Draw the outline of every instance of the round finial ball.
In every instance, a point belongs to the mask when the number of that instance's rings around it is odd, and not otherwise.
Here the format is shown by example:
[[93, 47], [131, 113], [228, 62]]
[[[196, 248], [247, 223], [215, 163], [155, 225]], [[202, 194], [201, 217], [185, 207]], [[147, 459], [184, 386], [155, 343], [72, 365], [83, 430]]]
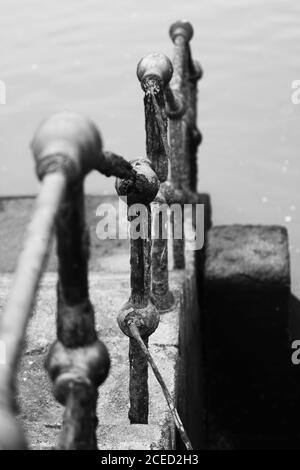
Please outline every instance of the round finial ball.
[[73, 112], [61, 112], [53, 115], [41, 123], [34, 135], [31, 145], [32, 151], [38, 167], [44, 160], [52, 155], [62, 154], [67, 156], [73, 164], [79, 174], [83, 175], [97, 167], [102, 155], [102, 143], [99, 131], [92, 121], [85, 117]]
[[72, 382], [91, 382], [97, 387], [103, 383], [108, 374], [110, 366], [110, 360], [108, 351], [103, 342], [98, 339], [91, 344], [73, 349], [65, 347], [60, 341], [56, 341], [52, 346], [49, 352], [46, 362], [46, 367], [52, 380], [55, 384], [55, 390], [56, 398], [60, 403], [64, 404], [68, 391], [68, 385]]
[[136, 177], [135, 181], [117, 178], [115, 184], [116, 190], [119, 196], [127, 196], [127, 205], [136, 204], [134, 203], [148, 204], [153, 201], [159, 189], [159, 179], [151, 166], [151, 162], [146, 159], [137, 159], [132, 161], [131, 162], [132, 166], [136, 173]]
[[190, 22], [189, 22], [185, 20], [179, 20], [172, 24], [169, 31], [170, 36], [173, 42], [175, 42], [176, 38], [180, 35], [184, 37], [188, 43], [192, 39], [193, 35], [193, 28]]
[[150, 336], [157, 328], [160, 320], [160, 316], [156, 308], [153, 303], [149, 299], [147, 306], [143, 308], [135, 308], [131, 300], [129, 300], [123, 304], [120, 310], [117, 318], [118, 324], [123, 333], [128, 336], [132, 336], [129, 326], [133, 322], [138, 328], [141, 336], [144, 337]]
[[172, 64], [170, 60], [166, 55], [159, 53], [152, 53], [142, 58], [138, 64], [137, 69], [137, 76], [141, 84], [148, 77], [152, 76], [159, 77], [159, 78], [164, 86], [168, 84], [172, 78], [173, 72], [173, 68]]

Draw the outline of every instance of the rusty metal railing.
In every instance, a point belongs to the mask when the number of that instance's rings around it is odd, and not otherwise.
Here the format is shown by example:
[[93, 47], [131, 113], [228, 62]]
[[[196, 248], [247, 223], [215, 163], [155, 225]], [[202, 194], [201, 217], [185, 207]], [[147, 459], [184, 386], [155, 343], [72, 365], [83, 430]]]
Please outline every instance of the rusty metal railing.
[[[196, 203], [200, 200], [196, 190], [196, 158], [197, 148], [201, 140], [201, 135], [196, 125], [197, 91], [197, 81], [202, 75], [200, 66], [192, 61], [189, 43], [194, 31], [190, 23], [180, 20], [171, 26], [170, 34], [175, 46], [175, 54], [173, 64], [165, 55], [156, 53], [144, 57], [137, 66], [137, 75], [144, 93], [146, 144], [147, 160], [136, 160], [133, 165], [138, 174], [135, 182], [131, 184], [126, 180], [117, 180], [116, 187], [119, 196], [127, 196], [128, 210], [128, 219], [132, 225], [137, 217], [142, 218], [140, 232], [144, 237], [137, 240], [131, 237], [131, 294], [129, 300], [122, 307], [118, 317], [119, 327], [129, 338], [129, 393], [130, 403], [129, 416], [131, 423], [147, 423], [149, 395], [148, 384], [148, 363], [150, 364], [157, 379], [161, 386], [177, 428], [187, 449], [193, 448], [176, 409], [175, 404], [157, 367], [148, 349], [149, 337], [159, 325], [159, 314], [171, 309], [174, 303], [174, 297], [169, 287], [168, 266], [168, 239], [165, 226], [168, 222], [163, 220], [161, 208], [165, 205], [177, 202], [182, 206], [186, 203]], [[183, 210], [182, 212], [181, 238], [173, 238], [174, 269], [181, 269], [185, 268], [184, 227]], [[151, 223], [157, 226], [160, 236], [151, 242]], [[152, 213], [150, 205], [154, 200], [158, 205], [158, 211]], [[146, 213], [141, 217], [143, 205], [146, 205]], [[132, 210], [137, 203], [138, 207], [134, 214]], [[168, 138], [168, 123], [170, 127], [170, 138]]]
[[[88, 273], [89, 239], [85, 224], [83, 182], [86, 175], [92, 170], [117, 177], [116, 188], [118, 195], [127, 197], [131, 242], [131, 295], [119, 313], [118, 322], [121, 329], [129, 338], [129, 360], [130, 370], [129, 391], [130, 403], [129, 418], [131, 423], [147, 423], [149, 409], [148, 362], [152, 368], [165, 396], [176, 426], [187, 449], [192, 446], [176, 409], [175, 403], [148, 349], [149, 337], [158, 327], [161, 313], [168, 311], [174, 306], [174, 297], [169, 285], [167, 221], [162, 216], [163, 205], [195, 203], [199, 200], [196, 190], [196, 155], [201, 136], [196, 124], [197, 112], [197, 81], [202, 75], [200, 66], [192, 60], [189, 43], [194, 33], [189, 22], [179, 21], [170, 26], [170, 35], [176, 48], [173, 63], [163, 54], [152, 54], [139, 61], [137, 75], [144, 93], [146, 144], [146, 158], [128, 162], [118, 155], [103, 151], [100, 133], [91, 121], [73, 113], [59, 113], [42, 123], [34, 136], [32, 148], [41, 187], [22, 253], [19, 258], [13, 286], [0, 323], [0, 342], [5, 345], [6, 362], [0, 365], [0, 449], [21, 449], [27, 447], [26, 438], [16, 417], [17, 405], [15, 397], [17, 369], [28, 321], [30, 317], [38, 287], [55, 232], [57, 241], [58, 269], [57, 298], [57, 337], [48, 354], [46, 366], [53, 383], [54, 397], [65, 407], [62, 427], [58, 444], [58, 449], [97, 449], [96, 431], [97, 423], [96, 409], [98, 388], [107, 377], [110, 364], [108, 351], [96, 333], [93, 307], [89, 298]], [[174, 269], [183, 269], [185, 265], [184, 239], [173, 239]], [[151, 240], [152, 226], [158, 228], [159, 237]], [[137, 223], [139, 227], [140, 237], [135, 236]]]
[[36, 132], [32, 144], [37, 174], [41, 181], [41, 188], [22, 252], [19, 258], [13, 286], [1, 320], [0, 338], [6, 349], [6, 362], [0, 366], [0, 449], [22, 449], [28, 446], [22, 429], [15, 416], [17, 407], [15, 397], [16, 373], [27, 324], [31, 314], [38, 286], [55, 231], [57, 240], [57, 252], [59, 262], [57, 292], [57, 341], [52, 345], [47, 360], [47, 368], [53, 382], [54, 396], [65, 408], [58, 449], [93, 449], [97, 447], [95, 430], [97, 423], [96, 411], [97, 389], [107, 376], [110, 362], [107, 348], [97, 337], [94, 321], [94, 313], [88, 290], [88, 262], [89, 242], [88, 233], [85, 226], [83, 192], [83, 181], [86, 174], [95, 169], [105, 174], [135, 179], [135, 173], [130, 164], [121, 157], [103, 151], [99, 132], [91, 121], [71, 113], [59, 113], [45, 121]]

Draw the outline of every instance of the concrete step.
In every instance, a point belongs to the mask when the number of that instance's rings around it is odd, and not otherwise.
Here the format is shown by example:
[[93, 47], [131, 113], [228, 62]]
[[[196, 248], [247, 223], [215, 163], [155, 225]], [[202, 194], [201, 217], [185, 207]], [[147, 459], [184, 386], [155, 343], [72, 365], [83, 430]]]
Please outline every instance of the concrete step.
[[[95, 309], [96, 325], [99, 336], [107, 346], [111, 357], [111, 368], [108, 378], [99, 390], [98, 411], [99, 424], [98, 433], [100, 448], [129, 449], [149, 448], [155, 446], [169, 445], [170, 434], [173, 426], [169, 411], [161, 389], [150, 369], [149, 376], [150, 397], [149, 410], [149, 426], [130, 426], [128, 418], [129, 401], [128, 390], [129, 369], [128, 358], [128, 339], [119, 329], [116, 318], [121, 304], [129, 297], [129, 281], [128, 274], [120, 275], [112, 274], [104, 277], [99, 273], [91, 273], [90, 278], [90, 289], [91, 299]], [[44, 363], [49, 347], [56, 337], [55, 322], [56, 300], [56, 274], [46, 273], [42, 281], [27, 332], [26, 344], [18, 376], [18, 387], [20, 407], [20, 416], [33, 448], [50, 448], [55, 446], [62, 420], [63, 408], [54, 400], [51, 390], [51, 383], [44, 368]], [[161, 316], [161, 321], [157, 331], [150, 337], [150, 350], [172, 394], [175, 395], [179, 337], [178, 333], [179, 313], [182, 301], [180, 291], [181, 280], [174, 274], [171, 282], [176, 298], [176, 304], [173, 310]], [[12, 275], [1, 275], [0, 280], [0, 312], [2, 311], [12, 283]]]

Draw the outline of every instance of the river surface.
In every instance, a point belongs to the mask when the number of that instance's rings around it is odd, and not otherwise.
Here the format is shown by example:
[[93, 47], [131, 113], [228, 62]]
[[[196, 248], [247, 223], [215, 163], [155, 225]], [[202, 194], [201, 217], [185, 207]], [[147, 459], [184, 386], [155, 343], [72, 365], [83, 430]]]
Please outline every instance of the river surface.
[[[144, 55], [153, 51], [163, 52], [172, 57], [172, 45], [168, 37], [168, 27], [175, 19], [186, 18], [194, 24], [195, 33], [192, 44], [193, 56], [201, 62], [205, 75], [200, 83], [199, 106], [199, 123], [204, 139], [199, 154], [199, 190], [210, 192], [213, 204], [213, 218], [215, 223], [272, 223], [285, 225], [289, 230], [292, 260], [293, 291], [300, 296], [300, 195], [300, 105], [291, 103], [292, 82], [300, 78], [300, 2], [296, 0], [212, 0], [164, 1], [122, 0], [107, 1], [95, 0], [52, 0], [48, 2], [40, 0], [0, 0], [0, 79], [6, 83], [6, 105], [0, 105], [0, 195], [15, 195], [36, 194], [37, 185], [28, 144], [39, 121], [53, 112], [63, 109], [72, 109], [88, 115], [98, 124], [104, 139], [105, 147], [130, 159], [144, 155], [144, 128], [142, 94], [135, 73], [137, 61]], [[113, 181], [92, 174], [87, 180], [86, 189], [88, 193], [113, 193]]]

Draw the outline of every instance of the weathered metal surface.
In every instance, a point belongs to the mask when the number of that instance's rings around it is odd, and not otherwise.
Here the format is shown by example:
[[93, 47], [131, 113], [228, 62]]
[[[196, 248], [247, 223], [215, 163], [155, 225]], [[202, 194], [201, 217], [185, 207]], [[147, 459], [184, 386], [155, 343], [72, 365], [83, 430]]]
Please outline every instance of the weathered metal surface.
[[[177, 22], [171, 26], [170, 34], [175, 46], [173, 86], [169, 85], [173, 70], [172, 63], [163, 54], [150, 54], [139, 63], [137, 73], [144, 91], [146, 140], [147, 160], [140, 160], [131, 164], [118, 155], [103, 151], [100, 133], [91, 121], [76, 114], [67, 112], [56, 114], [42, 123], [34, 137], [32, 147], [38, 176], [43, 182], [36, 210], [25, 247], [19, 261], [14, 288], [2, 319], [1, 339], [6, 345], [6, 364], [0, 370], [0, 448], [26, 448], [25, 438], [15, 419], [15, 373], [26, 327], [43, 267], [52, 238], [55, 220], [59, 266], [59, 279], [57, 289], [57, 340], [50, 350], [47, 366], [54, 385], [54, 394], [58, 401], [65, 405], [64, 420], [59, 445], [63, 449], [93, 449], [97, 447], [95, 430], [97, 423], [96, 410], [97, 388], [106, 378], [109, 367], [109, 356], [104, 344], [97, 339], [94, 321], [94, 311], [89, 299], [88, 284], [88, 268], [89, 242], [84, 218], [83, 177], [94, 168], [106, 176], [113, 175], [124, 179], [117, 184], [119, 193], [127, 196], [129, 218], [131, 225], [131, 296], [122, 309], [118, 319], [120, 327], [130, 338], [130, 419], [132, 423], [146, 423], [148, 418], [148, 365], [139, 345], [147, 355], [148, 336], [157, 328], [159, 317], [155, 304], [160, 311], [170, 309], [174, 300], [169, 289], [167, 239], [162, 236], [154, 239], [151, 262], [151, 215], [150, 204], [157, 194], [160, 182], [167, 181], [169, 161], [171, 160], [172, 191], [166, 183], [157, 199], [160, 206], [173, 200], [182, 204], [197, 201], [196, 186], [196, 152], [202, 136], [196, 126], [197, 80], [202, 76], [201, 68], [191, 60], [189, 42], [193, 34], [192, 26], [186, 22]], [[174, 239], [174, 268], [183, 268], [185, 263], [184, 250], [184, 239]], [[147, 214], [139, 218], [139, 211], [131, 212], [134, 203], [143, 203]], [[159, 231], [164, 229], [163, 215], [159, 213], [153, 220]], [[138, 238], [133, 237], [138, 222], [143, 236]], [[168, 141], [168, 117], [171, 121], [170, 132], [171, 153]], [[132, 334], [132, 328], [139, 332], [139, 338]]]
[[138, 329], [134, 323], [130, 327], [131, 334], [136, 342], [136, 347], [138, 346], [151, 366], [153, 372], [161, 387], [167, 402], [175, 423], [176, 427], [187, 450], [193, 450], [191, 442], [184, 427], [175, 405], [174, 401], [159, 370], [143, 340]]
[[153, 78], [147, 80], [147, 91], [144, 96], [145, 118], [146, 140], [146, 150], [147, 156], [152, 163], [152, 165], [161, 183], [167, 180], [168, 170], [168, 160], [164, 143], [163, 137], [159, 123], [156, 118], [155, 107], [155, 100], [162, 114], [162, 123], [164, 131], [166, 132], [167, 124], [164, 108], [164, 98], [162, 89], [159, 87], [157, 82]]
[[96, 438], [95, 429], [97, 421], [96, 410], [97, 387], [106, 379], [109, 367], [109, 356], [104, 344], [97, 339], [94, 320], [94, 311], [89, 299], [88, 286], [88, 266], [89, 246], [88, 233], [85, 226], [84, 205], [82, 179], [88, 170], [99, 167], [99, 161], [104, 168], [107, 160], [102, 154], [102, 146], [99, 133], [92, 123], [86, 122], [77, 116], [64, 114], [51, 119], [42, 126], [34, 143], [39, 152], [38, 159], [43, 155], [50, 155], [51, 149], [62, 146], [67, 157], [75, 163], [77, 171], [76, 180], [70, 179], [56, 217], [57, 250], [59, 265], [58, 269], [57, 302], [57, 341], [50, 350], [47, 362], [47, 368], [54, 383], [54, 392], [58, 401], [66, 406], [62, 430], [59, 442], [59, 449], [87, 449], [96, 448]]
[[96, 427], [97, 423], [96, 410], [97, 388], [106, 378], [109, 368], [109, 356], [105, 346], [97, 337], [94, 319], [94, 311], [89, 299], [88, 286], [88, 233], [85, 226], [83, 192], [82, 183], [68, 187], [65, 197], [61, 205], [56, 221], [57, 249], [59, 264], [58, 272], [59, 276], [57, 291], [57, 341], [50, 350], [47, 364], [47, 368], [54, 383], [54, 393], [56, 398], [60, 403], [65, 405], [64, 419], [58, 447], [62, 449], [90, 449], [97, 448], [96, 441]]
[[[170, 156], [170, 150], [168, 142], [168, 120], [165, 105], [165, 98], [164, 93], [167, 87], [168, 91], [167, 94], [172, 112], [178, 112], [181, 105], [168, 87], [173, 71], [172, 65], [168, 58], [161, 54], [150, 54], [140, 61], [137, 68], [137, 74], [145, 94], [144, 100], [145, 112], [146, 144], [147, 155], [151, 162], [161, 183], [165, 182], [168, 177], [168, 171]], [[162, 233], [166, 229], [162, 226], [163, 222], [161, 212], [165, 201], [162, 191], [156, 201], [158, 205], [158, 212], [153, 218], [154, 230], [156, 235], [153, 241], [152, 254], [152, 292], [151, 296], [154, 303], [160, 311], [166, 311], [173, 305], [174, 301], [173, 296], [169, 289], [168, 274], [168, 235]]]
[[[105, 169], [109, 172], [134, 177], [131, 167], [120, 157], [103, 155], [100, 134], [92, 122], [74, 113], [64, 112], [52, 116], [41, 124], [36, 132], [31, 145], [36, 164], [37, 175], [42, 181], [42, 185], [31, 224], [29, 225], [27, 238], [19, 260], [13, 289], [1, 320], [1, 341], [5, 344], [6, 361], [0, 368], [0, 416], [10, 432], [5, 434], [4, 429], [0, 427], [0, 447], [14, 449], [26, 447], [25, 439], [14, 417], [15, 407], [15, 374], [24, 339], [26, 328], [32, 309], [38, 285], [52, 240], [55, 223], [58, 239], [59, 270], [57, 328], [58, 340], [51, 350], [48, 362], [49, 371], [55, 383], [54, 388], [58, 400], [66, 404], [65, 422], [68, 429], [63, 428], [60, 444], [61, 448], [88, 448], [95, 447], [95, 415], [88, 432], [83, 418], [86, 403], [90, 409], [95, 409], [96, 401], [91, 408], [90, 400], [91, 396], [96, 397], [97, 388], [107, 375], [109, 364], [109, 358], [105, 346], [97, 339], [94, 324], [94, 313], [88, 297], [87, 265], [88, 259], [88, 238], [84, 223], [84, 211], [82, 181], [85, 175], [93, 169]], [[82, 409], [68, 409], [69, 403], [72, 408], [75, 399], [73, 393], [78, 387], [82, 399], [76, 398]], [[114, 168], [118, 162], [121, 170]]]
[[[136, 171], [136, 178], [134, 182], [126, 180], [116, 180], [116, 189], [119, 196], [127, 196], [128, 210], [128, 219], [130, 223], [131, 247], [130, 263], [131, 267], [131, 294], [129, 299], [122, 307], [118, 316], [118, 322], [122, 331], [130, 337], [129, 352], [130, 375], [129, 384], [130, 407], [129, 414], [130, 422], [144, 424], [148, 422], [148, 403], [149, 399], [148, 384], [148, 366], [147, 361], [136, 344], [135, 339], [131, 337], [129, 326], [132, 322], [138, 327], [146, 346], [148, 345], [147, 337], [157, 328], [159, 321], [159, 315], [151, 301], [150, 296], [151, 256], [151, 216], [150, 203], [155, 197], [159, 188], [159, 182], [149, 160], [141, 159], [133, 161], [133, 167]], [[143, 209], [147, 213], [142, 213]], [[137, 225], [139, 229], [137, 235]]]
[[190, 187], [191, 191], [196, 192], [197, 190], [197, 175], [198, 171], [197, 158], [197, 152], [198, 148], [202, 141], [202, 135], [197, 126], [197, 98], [198, 92], [197, 87], [198, 81], [202, 78], [203, 72], [201, 67], [199, 63], [195, 61], [193, 62], [190, 56], [189, 79], [189, 140], [189, 146], [188, 150], [189, 154], [190, 170]]
[[[193, 29], [191, 23], [184, 21], [177, 21], [170, 27], [170, 36], [174, 44], [175, 49], [173, 62], [174, 72], [170, 86], [174, 93], [180, 94], [185, 105], [185, 110], [184, 114], [178, 117], [170, 114], [170, 143], [172, 156], [171, 161], [171, 180], [177, 193], [181, 195], [180, 204], [197, 202], [198, 198], [196, 193], [197, 183], [197, 150], [198, 146], [201, 141], [201, 135], [196, 125], [197, 111], [197, 80], [202, 76], [202, 71], [200, 66], [192, 61], [189, 43], [193, 35]], [[173, 240], [174, 264], [175, 269], [181, 269], [185, 267], [184, 244], [184, 236], [182, 240]], [[184, 219], [182, 225], [182, 230], [184, 226]]]
[[168, 311], [174, 304], [174, 297], [169, 288], [168, 256], [168, 224], [167, 203], [162, 190], [156, 203], [157, 208], [153, 210], [153, 225], [155, 237], [152, 246], [152, 274], [151, 297], [154, 304], [160, 313]]
[[[130, 337], [129, 342], [129, 352], [130, 374], [129, 387], [130, 407], [128, 415], [131, 424], [148, 424], [149, 402], [148, 372], [148, 362], [144, 355], [142, 354], [139, 346], [134, 338]], [[148, 337], [144, 337], [142, 340], [148, 349]]]

